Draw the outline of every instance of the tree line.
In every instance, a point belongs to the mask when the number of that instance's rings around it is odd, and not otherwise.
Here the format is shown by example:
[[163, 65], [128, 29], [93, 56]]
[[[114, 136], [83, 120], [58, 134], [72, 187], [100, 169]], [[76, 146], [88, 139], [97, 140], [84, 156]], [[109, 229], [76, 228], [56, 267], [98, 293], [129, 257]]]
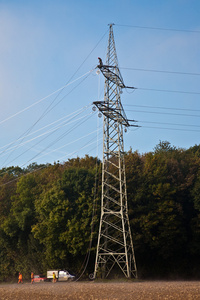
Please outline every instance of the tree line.
[[[22, 272], [25, 278], [29, 278], [31, 270], [36, 274], [46, 274], [47, 269], [66, 269], [78, 276], [83, 270], [85, 278], [93, 271], [96, 251], [100, 212], [101, 184], [101, 160], [87, 155], [83, 158], [74, 158], [62, 163], [39, 165], [35, 163], [23, 169], [15, 167], [4, 168], [0, 170], [0, 281], [9, 280], [17, 276], [17, 272]], [[154, 149], [154, 151], [142, 154], [129, 150], [125, 155], [127, 185], [129, 216], [139, 278], [157, 278], [179, 279], [200, 278], [199, 264], [200, 258], [200, 145], [185, 149], [176, 148], [168, 142], [160, 142]]]

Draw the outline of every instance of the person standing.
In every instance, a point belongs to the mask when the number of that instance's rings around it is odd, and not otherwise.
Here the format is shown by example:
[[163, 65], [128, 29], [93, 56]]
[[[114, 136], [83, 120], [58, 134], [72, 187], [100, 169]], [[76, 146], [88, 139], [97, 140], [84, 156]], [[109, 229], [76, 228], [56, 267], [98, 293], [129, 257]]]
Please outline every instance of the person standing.
[[100, 69], [103, 65], [102, 59], [99, 57], [98, 56], [99, 62], [98, 68], [99, 67]]
[[53, 283], [57, 283], [55, 282], [57, 281], [55, 272], [53, 272]]
[[23, 275], [19, 272], [18, 280], [18, 284], [21, 283], [23, 283], [22, 276]]
[[31, 272], [31, 284], [33, 284], [34, 280], [34, 274], [35, 273]]

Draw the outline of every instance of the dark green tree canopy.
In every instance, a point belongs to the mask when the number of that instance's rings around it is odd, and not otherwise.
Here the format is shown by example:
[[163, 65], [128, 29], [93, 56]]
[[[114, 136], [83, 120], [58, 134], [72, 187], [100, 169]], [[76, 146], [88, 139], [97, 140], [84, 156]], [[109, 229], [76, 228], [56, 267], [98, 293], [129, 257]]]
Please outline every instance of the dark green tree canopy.
[[[63, 163], [40, 165], [34, 163], [23, 169], [16, 167], [3, 168], [0, 172], [0, 280], [15, 276], [19, 271], [23, 272], [25, 278], [29, 278], [31, 270], [38, 273], [46, 273], [47, 268], [64, 268], [71, 269], [74, 273], [78, 272], [89, 250], [91, 254], [91, 259], [88, 263], [87, 270], [93, 271], [100, 214], [101, 184], [101, 160], [87, 155], [83, 158], [73, 158]], [[167, 141], [160, 141], [152, 152], [142, 154], [131, 150], [125, 153], [127, 187], [129, 217], [133, 239], [137, 266], [140, 277], [169, 278], [179, 276], [179, 278], [200, 278], [200, 272], [198, 267], [200, 247], [200, 146], [196, 145], [188, 149], [180, 149], [173, 146]], [[94, 239], [91, 247], [91, 237]]]

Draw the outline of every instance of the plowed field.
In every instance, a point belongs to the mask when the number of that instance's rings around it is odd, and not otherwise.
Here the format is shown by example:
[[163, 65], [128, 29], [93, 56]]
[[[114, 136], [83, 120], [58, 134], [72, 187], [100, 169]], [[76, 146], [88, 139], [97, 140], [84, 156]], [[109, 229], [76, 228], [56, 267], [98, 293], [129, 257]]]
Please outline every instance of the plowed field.
[[98, 300], [102, 299], [113, 300], [123, 300], [132, 299], [137, 300], [141, 299], [150, 300], [154, 300], [161, 299], [159, 300], [171, 299], [177, 300], [181, 299], [185, 300], [200, 299], [200, 281], [175, 281], [171, 282], [155, 281], [148, 281], [144, 282], [107, 282], [109, 283], [101, 282], [66, 282], [64, 283], [58, 282], [54, 284], [49, 282], [41, 283], [34, 283], [32, 286], [30, 283], [16, 284], [0, 284], [0, 300], [9, 300], [13, 299], [26, 300], [30, 299], [35, 300], [67, 299], [74, 300], [79, 299], [86, 300]]

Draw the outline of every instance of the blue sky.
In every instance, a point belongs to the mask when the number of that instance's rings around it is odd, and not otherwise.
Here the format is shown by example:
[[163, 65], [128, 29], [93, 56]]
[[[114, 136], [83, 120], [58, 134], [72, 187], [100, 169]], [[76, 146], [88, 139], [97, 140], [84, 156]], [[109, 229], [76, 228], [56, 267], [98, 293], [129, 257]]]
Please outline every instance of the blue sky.
[[124, 90], [121, 99], [128, 118], [137, 120], [140, 128], [129, 128], [124, 137], [125, 150], [133, 149], [143, 153], [152, 151], [159, 141], [168, 141], [174, 146], [186, 149], [199, 143], [200, 123], [200, 89], [199, 85], [200, 75], [200, 4], [198, 0], [138, 1], [130, 0], [72, 1], [64, 0], [6, 1], [0, 0], [0, 127], [0, 168], [14, 165], [24, 167], [33, 162], [48, 163], [61, 162], [73, 157], [89, 155], [102, 157], [102, 118], [98, 118], [97, 113], [92, 111], [92, 102], [103, 99], [104, 77], [95, 73], [99, 55], [105, 62], [108, 39], [108, 24], [113, 23], [114, 34], [119, 64], [125, 85], [138, 87], [133, 93]]

